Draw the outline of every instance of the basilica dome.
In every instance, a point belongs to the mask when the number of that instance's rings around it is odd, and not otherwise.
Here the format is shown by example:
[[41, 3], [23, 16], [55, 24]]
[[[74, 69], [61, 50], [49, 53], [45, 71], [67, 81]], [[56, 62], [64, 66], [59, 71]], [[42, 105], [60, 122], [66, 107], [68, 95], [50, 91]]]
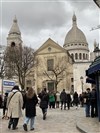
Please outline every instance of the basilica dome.
[[76, 23], [77, 20], [75, 14], [74, 14], [72, 19], [73, 23], [73, 25], [71, 29], [67, 34], [65, 38], [65, 40], [64, 45], [76, 42], [79, 43], [86, 43], [87, 45], [87, 41], [86, 38], [84, 34], [77, 26], [77, 21]]
[[83, 43], [87, 43], [86, 37], [85, 36], [83, 32], [76, 26], [75, 27], [71, 27], [73, 28], [67, 33], [65, 40], [65, 43], [63, 44], [75, 43], [73, 42]]
[[67, 34], [65, 38], [64, 44], [63, 46], [67, 51], [68, 49], [68, 52], [72, 55], [74, 59], [78, 61], [87, 60], [88, 58], [88, 54], [89, 50], [87, 41], [85, 36], [83, 32], [78, 28], [77, 23], [77, 19], [75, 13], [72, 18], [72, 25], [73, 23], [72, 27]]

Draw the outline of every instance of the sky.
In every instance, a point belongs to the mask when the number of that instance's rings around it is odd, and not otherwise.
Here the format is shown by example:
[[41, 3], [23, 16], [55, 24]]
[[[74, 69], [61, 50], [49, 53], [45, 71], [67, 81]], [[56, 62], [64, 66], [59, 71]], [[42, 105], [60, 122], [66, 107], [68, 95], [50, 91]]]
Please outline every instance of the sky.
[[16, 15], [18, 22], [19, 27], [21, 32], [22, 40], [24, 44], [25, 45], [34, 48], [32, 49], [37, 49], [49, 38], [53, 39], [56, 42], [60, 45], [63, 46], [65, 38], [68, 32], [72, 27], [72, 17], [75, 12], [77, 19], [77, 24], [78, 28], [82, 30], [86, 37], [87, 41], [88, 42], [90, 51], [94, 50], [93, 49], [94, 40], [96, 39], [97, 43], [100, 43], [100, 38], [99, 40], [100, 33], [100, 29], [94, 30], [91, 31], [91, 29], [100, 25], [100, 10], [97, 6], [93, 1], [94, 0], [0, 0], [0, 44], [3, 45], [7, 45], [7, 38], [8, 34], [13, 22], [13, 20], [15, 16]]

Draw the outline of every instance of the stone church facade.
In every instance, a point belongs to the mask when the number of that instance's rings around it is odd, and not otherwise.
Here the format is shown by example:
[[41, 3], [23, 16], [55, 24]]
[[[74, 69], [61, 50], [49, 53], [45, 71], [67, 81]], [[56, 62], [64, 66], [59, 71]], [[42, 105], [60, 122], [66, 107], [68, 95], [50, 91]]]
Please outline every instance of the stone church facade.
[[[49, 38], [36, 52], [36, 60], [38, 60], [38, 62], [37, 66], [35, 70], [35, 81], [36, 79], [35, 85], [36, 83], [35, 88], [37, 88], [38, 91], [44, 88], [45, 86], [48, 90], [49, 91], [53, 90], [57, 91], [61, 91], [63, 89], [67, 89], [65, 90], [70, 91], [73, 86], [73, 83], [71, 79], [73, 78], [73, 60], [72, 58], [67, 51], [58, 44], [51, 39]], [[57, 87], [56, 85], [57, 82]]]
[[[90, 84], [86, 83], [86, 77], [85, 70], [88, 69], [88, 68], [91, 63], [91, 61], [89, 57], [90, 53], [88, 46], [88, 43], [84, 34], [78, 27], [77, 24], [77, 19], [75, 13], [72, 18], [72, 27], [66, 35], [63, 47], [62, 47], [53, 40], [51, 38], [47, 39], [47, 40], [39, 49], [35, 51], [36, 59], [36, 60], [38, 63], [36, 67], [30, 69], [28, 77], [26, 77], [26, 88], [32, 86], [35, 88], [36, 92], [38, 92], [45, 87], [49, 90], [55, 90], [55, 88], [59, 91], [63, 90], [61, 89], [66, 89], [66, 91], [70, 91], [72, 93], [76, 91], [79, 93], [82, 93], [82, 88], [84, 92], [88, 86], [89, 88], [90, 86]], [[18, 47], [22, 45], [21, 33], [19, 29], [16, 17], [15, 18], [13, 21], [13, 23], [8, 35], [7, 40], [7, 46], [9, 46], [17, 44], [19, 46]], [[81, 80], [81, 76], [83, 80], [82, 82]], [[56, 87], [56, 85], [57, 81], [58, 83]]]

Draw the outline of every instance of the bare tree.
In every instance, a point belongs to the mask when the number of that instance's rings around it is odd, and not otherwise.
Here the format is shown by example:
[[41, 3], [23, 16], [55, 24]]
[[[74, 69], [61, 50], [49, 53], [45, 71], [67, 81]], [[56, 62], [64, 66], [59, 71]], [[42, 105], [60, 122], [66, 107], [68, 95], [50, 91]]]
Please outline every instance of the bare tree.
[[5, 75], [5, 69], [4, 64], [5, 66], [4, 59], [4, 55], [0, 57], [0, 78], [3, 79]]
[[[48, 77], [49, 79], [55, 83], [55, 91], [57, 91], [58, 84], [61, 82], [61, 79], [62, 81], [67, 73], [67, 77], [70, 73], [71, 74], [69, 70], [69, 64], [72, 63], [68, 61], [70, 60], [66, 57], [61, 57], [57, 58], [56, 56], [56, 60], [52, 68], [52, 65], [51, 67], [52, 63], [48, 65], [50, 66], [45, 65], [47, 64], [44, 65], [48, 67], [48, 68], [45, 68], [43, 71], [43, 75]], [[50, 69], [50, 71], [47, 70], [49, 67]]]
[[15, 47], [8, 47], [6, 51], [5, 57], [6, 65], [7, 63], [6, 68], [6, 76], [9, 78], [11, 78], [15, 76], [18, 78], [19, 84], [20, 84], [22, 89], [26, 88], [25, 87], [25, 80], [27, 72], [34, 64], [34, 50], [32, 48], [28, 47], [19, 47], [21, 48]]

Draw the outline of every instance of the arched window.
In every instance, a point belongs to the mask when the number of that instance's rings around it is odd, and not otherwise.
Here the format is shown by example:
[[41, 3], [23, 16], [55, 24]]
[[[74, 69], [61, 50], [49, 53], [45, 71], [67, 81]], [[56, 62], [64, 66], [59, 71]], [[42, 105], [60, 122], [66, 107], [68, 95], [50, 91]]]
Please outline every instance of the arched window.
[[12, 42], [11, 45], [11, 47], [15, 47], [15, 42]]
[[83, 54], [79, 53], [79, 59], [82, 59], [82, 55]]
[[83, 53], [83, 59], [85, 59], [85, 53]]
[[86, 57], [87, 60], [87, 53], [85, 57]]
[[74, 60], [74, 54], [72, 53], [71, 55]]
[[79, 54], [75, 53], [75, 59], [78, 59], [78, 55]]
[[87, 53], [87, 59], [89, 59], [89, 55]]

